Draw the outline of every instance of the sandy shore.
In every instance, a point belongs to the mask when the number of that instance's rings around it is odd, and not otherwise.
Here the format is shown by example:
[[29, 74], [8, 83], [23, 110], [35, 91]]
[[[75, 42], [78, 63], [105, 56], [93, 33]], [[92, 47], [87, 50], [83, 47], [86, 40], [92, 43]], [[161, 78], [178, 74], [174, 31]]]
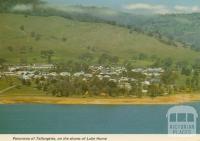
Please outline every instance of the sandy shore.
[[200, 101], [200, 94], [176, 94], [178, 95], [166, 96], [159, 97], [153, 98], [148, 97], [138, 98], [65, 98], [61, 97], [61, 98], [56, 97], [36, 96], [22, 96], [8, 97], [4, 96], [0, 97], [0, 104], [32, 104], [30, 103], [37, 104], [109, 104], [113, 105], [122, 104], [165, 104], [178, 104], [196, 101]]

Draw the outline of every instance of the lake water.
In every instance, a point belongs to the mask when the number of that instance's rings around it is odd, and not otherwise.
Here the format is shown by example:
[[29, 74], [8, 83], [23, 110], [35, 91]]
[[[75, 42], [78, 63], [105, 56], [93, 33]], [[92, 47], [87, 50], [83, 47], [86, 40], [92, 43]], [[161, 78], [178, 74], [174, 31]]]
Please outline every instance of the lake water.
[[[166, 114], [169, 108], [174, 105], [119, 105], [115, 106], [107, 105], [43, 105], [17, 104], [15, 105], [0, 105], [0, 133], [7, 134], [47, 134], [154, 134], [167, 134], [167, 123]], [[186, 104], [193, 106], [197, 111], [200, 116], [200, 103], [195, 103]], [[200, 133], [200, 119], [197, 122], [197, 132]]]

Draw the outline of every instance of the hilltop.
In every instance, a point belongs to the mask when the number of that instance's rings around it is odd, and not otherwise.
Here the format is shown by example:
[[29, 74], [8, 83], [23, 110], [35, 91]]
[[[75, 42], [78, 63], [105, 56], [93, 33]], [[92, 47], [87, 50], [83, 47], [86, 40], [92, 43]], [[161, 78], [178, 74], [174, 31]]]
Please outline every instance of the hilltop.
[[192, 62], [200, 56], [200, 53], [194, 51], [188, 48], [183, 48], [181, 45], [177, 47], [163, 43], [157, 39], [135, 31], [130, 31], [130, 29], [104, 23], [84, 22], [77, 21], [55, 16], [26, 16], [18, 14], [0, 14], [0, 34], [0, 54], [1, 58], [6, 59], [8, 63], [18, 63], [22, 62], [33, 63], [43, 63], [47, 61], [41, 56], [41, 52], [45, 50], [51, 50], [55, 52], [53, 58], [52, 57], [53, 62], [65, 62], [71, 60], [81, 60], [81, 57], [88, 53], [91, 57], [91, 63], [96, 61], [101, 54], [107, 54], [113, 56], [119, 57], [120, 62], [128, 60], [130, 61], [142, 54], [150, 58], [143, 61], [135, 62], [141, 65], [148, 65], [152, 63], [151, 57], [155, 57], [164, 59], [169, 57], [176, 61], [187, 61]]

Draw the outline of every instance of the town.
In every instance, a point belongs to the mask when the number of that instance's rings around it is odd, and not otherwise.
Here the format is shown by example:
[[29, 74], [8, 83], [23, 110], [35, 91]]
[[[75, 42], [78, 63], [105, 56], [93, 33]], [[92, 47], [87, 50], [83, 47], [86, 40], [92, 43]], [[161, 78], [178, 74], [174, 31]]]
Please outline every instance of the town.
[[166, 95], [174, 91], [175, 87], [174, 83], [166, 84], [162, 82], [164, 78], [169, 76], [164, 75], [165, 71], [163, 68], [136, 68], [128, 69], [122, 66], [110, 66], [92, 65], [88, 67], [86, 71], [74, 72], [70, 72], [64, 71], [59, 73], [56, 66], [52, 64], [35, 64], [33, 65], [17, 65], [9, 66], [6, 71], [1, 72], [0, 78], [7, 77], [13, 77], [18, 79], [24, 85], [30, 85], [34, 83], [34, 87], [36, 87], [41, 90], [45, 91], [46, 93], [50, 93], [55, 96], [69, 96], [73, 95], [92, 96], [135, 96], [140, 97], [144, 95], [156, 96], [161, 95]]

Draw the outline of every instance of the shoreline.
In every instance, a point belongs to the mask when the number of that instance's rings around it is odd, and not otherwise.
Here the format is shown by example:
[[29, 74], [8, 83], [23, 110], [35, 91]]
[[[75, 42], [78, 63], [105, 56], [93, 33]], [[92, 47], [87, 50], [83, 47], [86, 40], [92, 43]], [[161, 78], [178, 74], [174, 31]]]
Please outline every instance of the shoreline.
[[137, 98], [128, 98], [130, 97], [122, 98], [70, 98], [62, 97], [42, 96], [12, 96], [14, 97], [8, 96], [0, 96], [0, 104], [52, 104], [57, 105], [61, 104], [66, 105], [132, 105], [148, 105], [146, 104], [152, 105], [156, 105], [179, 104], [187, 103], [191, 102], [200, 101], [200, 94], [177, 94], [175, 95], [165, 96], [161, 96], [154, 98], [149, 97]]

